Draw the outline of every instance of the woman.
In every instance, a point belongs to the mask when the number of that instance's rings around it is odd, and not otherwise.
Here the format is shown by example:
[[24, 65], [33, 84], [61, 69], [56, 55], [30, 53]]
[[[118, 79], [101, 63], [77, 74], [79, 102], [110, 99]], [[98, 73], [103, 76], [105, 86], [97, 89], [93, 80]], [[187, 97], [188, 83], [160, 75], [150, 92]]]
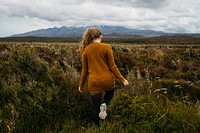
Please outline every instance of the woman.
[[[86, 81], [87, 76], [88, 78], [88, 89], [91, 95], [93, 104], [93, 120], [95, 124], [99, 127], [100, 126], [99, 122], [99, 118], [103, 119], [107, 116], [106, 111], [106, 107], [112, 98], [113, 98], [115, 82], [114, 75], [126, 86], [128, 86], [129, 82], [122, 76], [115, 63], [112, 51], [111, 46], [107, 44], [101, 43], [102, 37], [102, 32], [97, 28], [88, 28], [83, 35], [81, 45], [79, 50], [81, 51], [82, 55], [82, 69], [79, 86], [79, 91], [82, 93], [83, 88]], [[101, 101], [102, 92], [104, 92], [105, 90], [105, 95], [103, 100], [103, 104]]]

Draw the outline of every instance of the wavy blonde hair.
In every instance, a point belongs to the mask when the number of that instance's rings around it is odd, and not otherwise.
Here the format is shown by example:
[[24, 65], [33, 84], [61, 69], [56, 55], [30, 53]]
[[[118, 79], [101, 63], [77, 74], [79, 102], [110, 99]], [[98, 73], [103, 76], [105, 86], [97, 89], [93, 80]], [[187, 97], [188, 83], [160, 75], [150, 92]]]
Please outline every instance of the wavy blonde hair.
[[87, 46], [92, 43], [95, 39], [99, 38], [102, 34], [101, 30], [97, 28], [91, 27], [89, 28], [87, 28], [84, 33], [82, 37], [82, 39], [80, 43], [79, 51], [82, 53]]

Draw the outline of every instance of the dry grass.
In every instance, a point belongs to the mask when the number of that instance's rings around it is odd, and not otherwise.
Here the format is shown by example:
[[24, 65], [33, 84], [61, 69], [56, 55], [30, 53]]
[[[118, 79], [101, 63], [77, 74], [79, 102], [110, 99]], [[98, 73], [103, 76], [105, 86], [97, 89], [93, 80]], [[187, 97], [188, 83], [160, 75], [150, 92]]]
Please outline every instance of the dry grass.
[[[91, 106], [90, 96], [87, 91], [82, 95], [77, 91], [79, 77], [81, 69], [81, 55], [75, 51], [78, 49], [78, 43], [65, 43], [61, 42], [57, 43], [37, 42], [0, 42], [0, 49], [0, 132], [57, 132], [83, 132], [87, 133], [98, 132], [96, 128], [90, 121], [89, 117]], [[102, 132], [198, 132], [200, 129], [200, 109], [199, 105], [200, 89], [200, 48], [198, 44], [189, 45], [157, 44], [127, 44], [112, 44], [114, 54], [116, 63], [122, 73], [130, 81], [130, 87], [124, 88], [117, 80], [115, 97], [108, 110], [109, 116], [107, 120], [102, 123]]]

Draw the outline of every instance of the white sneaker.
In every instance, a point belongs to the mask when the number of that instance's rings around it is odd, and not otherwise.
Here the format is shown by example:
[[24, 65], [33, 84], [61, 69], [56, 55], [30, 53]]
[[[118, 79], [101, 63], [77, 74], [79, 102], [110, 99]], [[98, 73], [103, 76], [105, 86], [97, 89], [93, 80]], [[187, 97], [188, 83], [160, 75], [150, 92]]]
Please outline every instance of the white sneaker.
[[106, 110], [106, 103], [104, 103], [100, 105], [100, 109], [99, 118], [101, 119], [105, 119], [107, 115]]

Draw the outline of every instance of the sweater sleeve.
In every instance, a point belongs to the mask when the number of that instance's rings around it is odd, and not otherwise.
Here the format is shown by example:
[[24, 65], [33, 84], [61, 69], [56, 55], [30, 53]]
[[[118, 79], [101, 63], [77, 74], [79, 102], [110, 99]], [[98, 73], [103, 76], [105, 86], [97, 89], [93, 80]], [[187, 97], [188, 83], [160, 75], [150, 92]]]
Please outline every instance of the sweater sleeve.
[[123, 77], [115, 63], [113, 54], [112, 49], [110, 45], [107, 46], [109, 46], [107, 52], [107, 59], [109, 67], [109, 68], [114, 75], [123, 83], [126, 79]]
[[82, 55], [82, 69], [80, 78], [79, 87], [82, 88], [84, 87], [86, 80], [88, 72], [88, 68], [87, 57], [83, 52]]

